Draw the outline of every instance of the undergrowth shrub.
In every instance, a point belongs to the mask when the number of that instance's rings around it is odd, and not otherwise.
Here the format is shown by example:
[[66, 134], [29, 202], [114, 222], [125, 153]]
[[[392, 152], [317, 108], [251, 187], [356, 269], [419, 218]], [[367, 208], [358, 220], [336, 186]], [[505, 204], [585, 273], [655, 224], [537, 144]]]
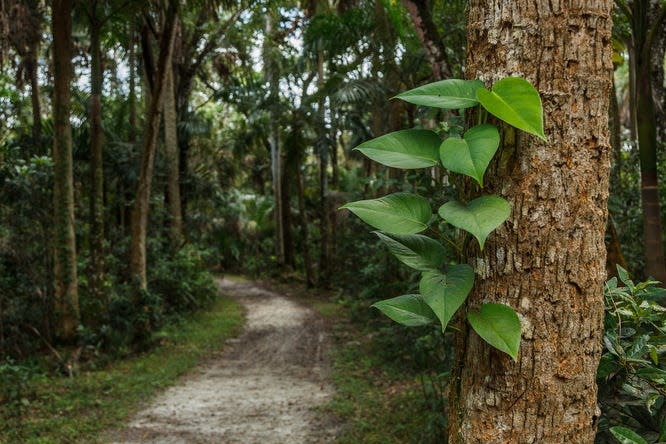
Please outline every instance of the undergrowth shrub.
[[[666, 441], [666, 305], [666, 289], [659, 288], [657, 281], [647, 281], [635, 284], [624, 269], [618, 267], [619, 282], [615, 277], [606, 283], [605, 290], [606, 311], [605, 316], [604, 352], [598, 369], [599, 399], [602, 409], [597, 444], [616, 443], [612, 435], [620, 433], [625, 440], [629, 434], [633, 440], [624, 442], [640, 444]], [[631, 431], [640, 435], [635, 437]]]
[[210, 304], [218, 293], [216, 285], [213, 277], [207, 268], [207, 258], [211, 255], [209, 251], [200, 249], [196, 246], [190, 244], [181, 248], [168, 260], [159, 259], [153, 264], [149, 278], [149, 287], [151, 292], [161, 299], [166, 314], [173, 314], [192, 311]]

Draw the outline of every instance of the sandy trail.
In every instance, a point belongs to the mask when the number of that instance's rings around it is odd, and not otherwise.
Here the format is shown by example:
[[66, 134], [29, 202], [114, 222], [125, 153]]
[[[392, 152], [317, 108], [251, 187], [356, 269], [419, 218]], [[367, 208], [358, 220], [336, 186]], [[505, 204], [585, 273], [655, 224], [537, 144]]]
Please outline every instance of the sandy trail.
[[335, 434], [335, 425], [322, 419], [314, 410], [332, 396], [332, 389], [326, 380], [325, 344], [326, 338], [322, 323], [311, 310], [252, 282], [221, 279], [219, 283], [222, 293], [235, 298], [247, 309], [247, 322], [245, 332], [238, 338], [227, 342], [223, 352], [186, 376], [180, 384], [169, 389], [131, 419], [127, 429], [114, 439], [116, 443], [315, 443], [332, 442]]

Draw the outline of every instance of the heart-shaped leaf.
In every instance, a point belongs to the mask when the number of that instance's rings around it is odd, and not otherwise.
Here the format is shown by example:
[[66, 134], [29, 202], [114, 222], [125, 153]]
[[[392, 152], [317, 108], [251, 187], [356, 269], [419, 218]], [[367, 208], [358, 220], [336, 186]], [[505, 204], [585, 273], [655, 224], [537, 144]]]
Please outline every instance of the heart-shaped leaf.
[[503, 223], [510, 216], [510, 204], [504, 199], [498, 196], [490, 195], [488, 196], [482, 196], [473, 200], [466, 206], [457, 201], [450, 201], [440, 207], [438, 211], [439, 215], [445, 220], [452, 225], [467, 231], [477, 238], [482, 251], [486, 239], [489, 234]]
[[388, 234], [378, 232], [374, 232], [387, 246], [393, 255], [406, 265], [417, 270], [423, 271], [436, 270], [444, 263], [446, 256], [446, 252], [443, 246], [438, 242], [426, 236], [415, 234], [408, 235]]
[[437, 320], [437, 317], [419, 294], [408, 294], [380, 301], [372, 305], [394, 321], [409, 327], [427, 325]]
[[399, 94], [395, 97], [413, 104], [432, 107], [448, 109], [463, 109], [475, 106], [479, 103], [476, 94], [477, 89], [483, 87], [483, 83], [478, 80], [447, 79], [418, 87]]
[[619, 426], [614, 426], [609, 429], [615, 438], [622, 444], [649, 444], [646, 440], [632, 430], [625, 427]]
[[465, 133], [462, 139], [455, 137], [448, 138], [441, 143], [439, 153], [443, 165], [451, 171], [467, 175], [473, 178], [483, 187], [483, 177], [490, 162], [499, 147], [500, 139], [498, 130], [494, 125], [486, 124], [482, 124], [472, 128]]
[[541, 100], [538, 92], [530, 82], [524, 79], [516, 77], [508, 77], [497, 81], [490, 92], [484, 88], [479, 88], [476, 92], [477, 97], [482, 106], [489, 112], [509, 124], [528, 133], [535, 135], [545, 141], [547, 140], [544, 134], [543, 125], [543, 110]]
[[448, 323], [455, 313], [458, 308], [462, 305], [473, 287], [474, 279], [474, 270], [468, 265], [464, 264], [460, 264], [451, 267], [446, 274], [435, 271], [425, 272], [422, 277], [419, 286], [420, 292], [424, 300], [436, 315], [440, 321], [442, 326], [442, 331], [444, 331]]
[[438, 164], [438, 149], [442, 139], [434, 132], [429, 130], [415, 129], [410, 129], [389, 133], [365, 142], [354, 148], [374, 161], [390, 167], [406, 169], [413, 169], [430, 167]]
[[468, 312], [467, 317], [470, 324], [480, 337], [493, 347], [508, 354], [516, 362], [520, 344], [521, 334], [521, 324], [517, 314], [511, 307], [503, 304], [481, 304], [479, 312]]
[[377, 199], [365, 200], [348, 203], [342, 207], [350, 210], [365, 222], [377, 229], [390, 233], [399, 234], [413, 234], [424, 230], [427, 226], [432, 215], [432, 211], [428, 200], [418, 195], [407, 193], [395, 193]]

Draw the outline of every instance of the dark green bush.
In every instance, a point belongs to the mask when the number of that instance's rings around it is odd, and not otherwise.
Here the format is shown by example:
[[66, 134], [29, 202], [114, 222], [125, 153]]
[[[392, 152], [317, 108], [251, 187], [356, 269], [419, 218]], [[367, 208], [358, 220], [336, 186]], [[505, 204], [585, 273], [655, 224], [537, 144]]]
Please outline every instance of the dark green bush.
[[207, 259], [211, 252], [200, 249], [194, 245], [186, 245], [177, 251], [170, 260], [157, 259], [151, 268], [149, 279], [149, 288], [151, 293], [161, 299], [166, 314], [189, 312], [207, 305], [213, 301], [218, 292], [213, 276], [207, 269]]
[[596, 443], [614, 443], [610, 428], [620, 426], [634, 430], [650, 443], [666, 441], [666, 308], [666, 290], [657, 286], [658, 282], [648, 281], [635, 284], [624, 269], [617, 267], [620, 280], [613, 278], [606, 283], [605, 292], [606, 309], [604, 343], [605, 350], [598, 369], [599, 399], [603, 411]]

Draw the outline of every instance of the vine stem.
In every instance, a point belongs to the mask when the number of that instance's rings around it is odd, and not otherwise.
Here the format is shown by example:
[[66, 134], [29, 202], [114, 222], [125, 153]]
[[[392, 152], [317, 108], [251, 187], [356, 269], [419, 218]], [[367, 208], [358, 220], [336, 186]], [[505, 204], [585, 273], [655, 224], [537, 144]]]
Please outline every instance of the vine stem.
[[462, 251], [460, 247], [451, 239], [443, 233], [435, 228], [431, 226], [429, 228], [430, 231], [448, 243], [455, 249], [458, 255], [462, 255]]

